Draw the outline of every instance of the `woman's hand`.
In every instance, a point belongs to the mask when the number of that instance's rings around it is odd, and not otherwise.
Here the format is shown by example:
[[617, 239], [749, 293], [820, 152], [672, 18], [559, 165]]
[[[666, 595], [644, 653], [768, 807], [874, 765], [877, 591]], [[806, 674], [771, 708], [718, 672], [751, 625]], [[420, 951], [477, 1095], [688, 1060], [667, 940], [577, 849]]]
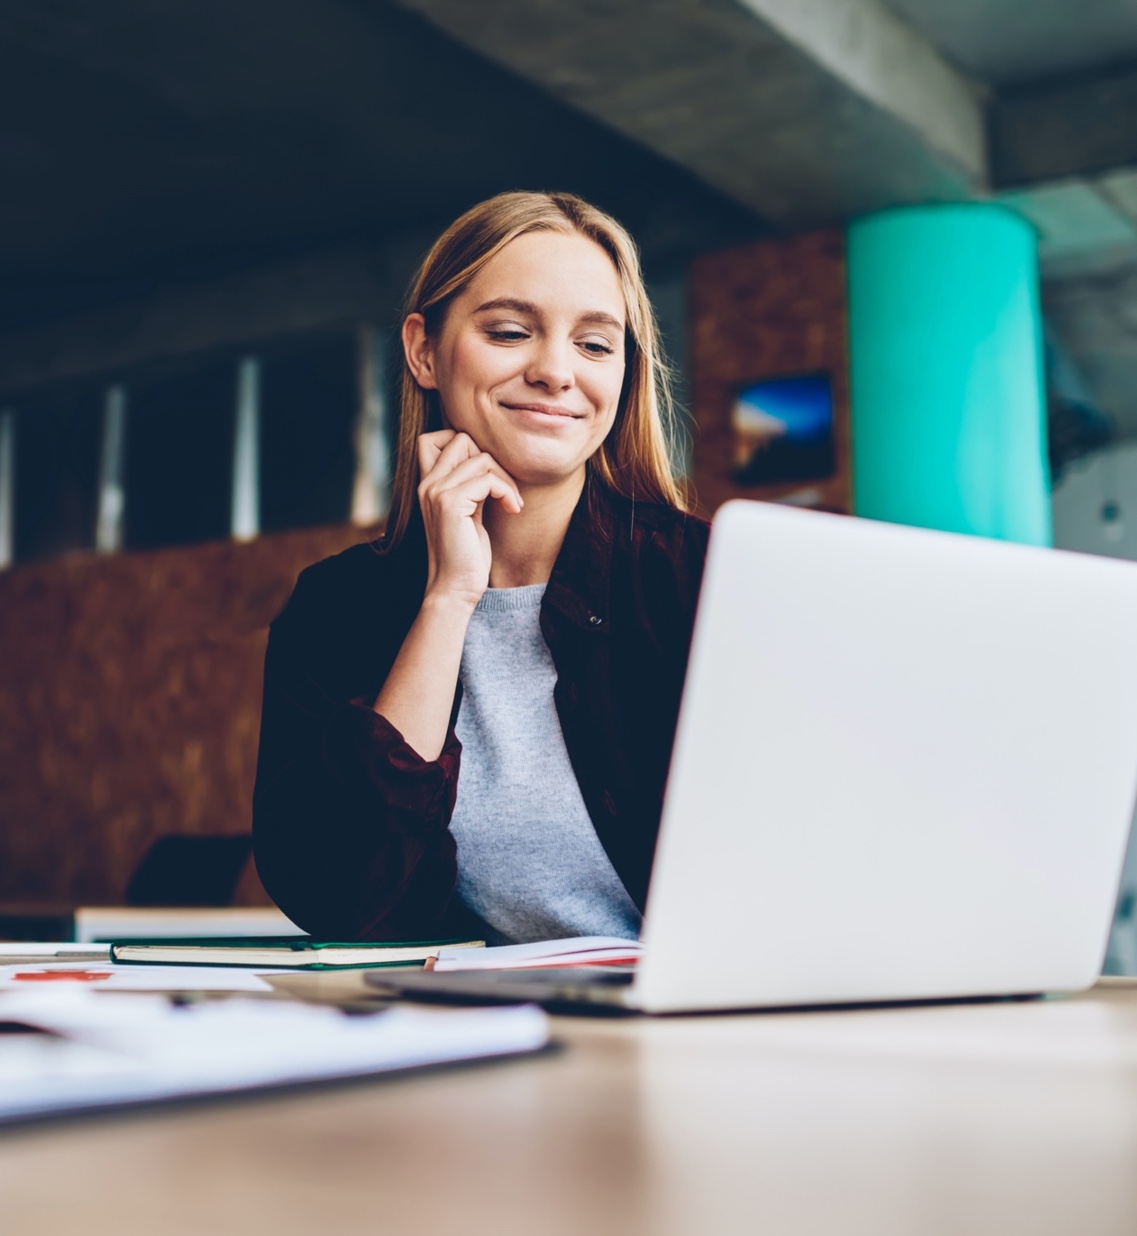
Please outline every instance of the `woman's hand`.
[[421, 480], [417, 491], [425, 527], [428, 550], [427, 596], [452, 598], [474, 607], [488, 585], [492, 557], [490, 541], [482, 519], [484, 503], [489, 499], [500, 501], [504, 510], [518, 514], [524, 504], [516, 484], [488, 453], [482, 451], [467, 434], [446, 429], [423, 435], [417, 440]]
[[466, 434], [447, 429], [420, 436], [417, 443], [421, 478], [418, 493], [428, 545], [428, 579], [423, 604], [372, 707], [400, 731], [407, 743], [427, 761], [437, 760], [445, 744], [467, 627], [473, 610], [488, 585], [492, 554], [489, 537], [481, 519], [486, 500], [497, 500], [507, 512], [518, 513], [524, 505], [514, 480]]

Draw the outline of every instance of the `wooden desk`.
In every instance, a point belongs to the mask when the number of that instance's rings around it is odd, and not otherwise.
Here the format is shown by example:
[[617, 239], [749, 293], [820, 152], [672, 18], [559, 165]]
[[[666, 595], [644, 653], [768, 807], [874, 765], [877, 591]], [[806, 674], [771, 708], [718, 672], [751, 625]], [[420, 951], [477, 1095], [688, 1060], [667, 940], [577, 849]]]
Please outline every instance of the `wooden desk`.
[[558, 1020], [556, 1030], [569, 1048], [560, 1055], [303, 1094], [82, 1121], [0, 1134], [0, 1230], [5, 1236], [237, 1234], [476, 1236], [743, 1236], [845, 1236], [1123, 1234], [1137, 1233], [1137, 985], [1120, 981], [1079, 999], [882, 1011], [625, 1021]]

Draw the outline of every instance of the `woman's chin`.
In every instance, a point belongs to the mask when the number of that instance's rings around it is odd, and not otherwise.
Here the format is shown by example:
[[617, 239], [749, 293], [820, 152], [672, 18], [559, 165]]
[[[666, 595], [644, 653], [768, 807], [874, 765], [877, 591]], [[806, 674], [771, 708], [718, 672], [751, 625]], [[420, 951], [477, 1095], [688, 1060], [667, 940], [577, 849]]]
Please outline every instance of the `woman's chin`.
[[564, 460], [543, 459], [532, 455], [525, 455], [507, 461], [499, 458], [499, 462], [521, 488], [556, 488], [562, 486], [568, 487], [583, 478], [585, 466], [582, 462], [566, 465]]

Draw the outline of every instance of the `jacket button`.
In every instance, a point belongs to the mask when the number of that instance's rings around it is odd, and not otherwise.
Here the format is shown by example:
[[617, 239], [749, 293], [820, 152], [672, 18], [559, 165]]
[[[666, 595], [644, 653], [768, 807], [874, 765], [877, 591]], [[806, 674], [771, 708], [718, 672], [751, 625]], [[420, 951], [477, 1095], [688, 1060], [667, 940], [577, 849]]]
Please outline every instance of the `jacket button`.
[[590, 625], [597, 626], [601, 624], [603, 620], [600, 616], [593, 614], [589, 614], [589, 621]]

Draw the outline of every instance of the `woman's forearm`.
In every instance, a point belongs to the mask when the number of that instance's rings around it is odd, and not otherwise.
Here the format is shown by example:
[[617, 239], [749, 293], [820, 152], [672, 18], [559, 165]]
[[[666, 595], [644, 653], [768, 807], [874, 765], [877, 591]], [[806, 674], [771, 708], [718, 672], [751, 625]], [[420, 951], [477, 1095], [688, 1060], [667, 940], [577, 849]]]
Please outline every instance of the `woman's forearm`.
[[373, 709], [399, 730], [407, 743], [425, 760], [435, 761], [442, 752], [447, 736], [466, 633], [473, 610], [466, 599], [428, 594], [373, 705]]

